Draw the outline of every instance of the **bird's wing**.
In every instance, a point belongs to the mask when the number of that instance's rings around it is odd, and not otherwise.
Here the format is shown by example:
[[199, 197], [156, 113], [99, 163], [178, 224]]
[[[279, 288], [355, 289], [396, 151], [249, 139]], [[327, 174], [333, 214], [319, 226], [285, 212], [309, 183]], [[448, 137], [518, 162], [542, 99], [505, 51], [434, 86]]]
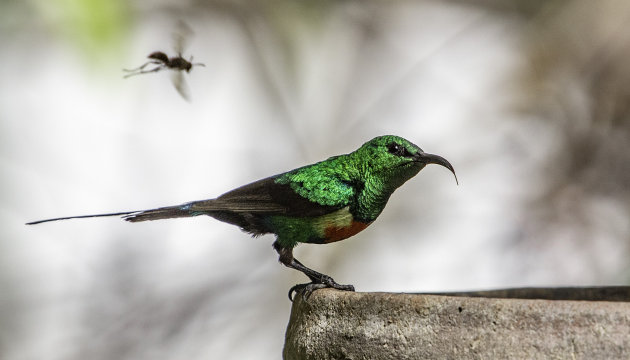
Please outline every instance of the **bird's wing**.
[[[308, 217], [324, 215], [349, 205], [350, 198], [341, 198], [333, 202], [324, 202], [310, 195], [311, 200], [303, 195], [308, 194], [308, 190], [300, 189], [303, 184], [295, 183], [279, 183], [276, 175], [251, 183], [228, 192], [215, 199], [190, 203], [190, 211], [195, 212], [230, 211], [230, 212], [269, 215], [304, 216]], [[320, 190], [325, 188], [321, 186]]]

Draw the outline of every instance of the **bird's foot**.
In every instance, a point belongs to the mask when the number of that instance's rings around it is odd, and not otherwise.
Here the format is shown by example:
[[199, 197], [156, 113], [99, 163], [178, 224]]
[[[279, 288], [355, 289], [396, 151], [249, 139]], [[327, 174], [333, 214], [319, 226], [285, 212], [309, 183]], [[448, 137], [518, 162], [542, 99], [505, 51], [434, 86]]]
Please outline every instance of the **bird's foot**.
[[345, 291], [355, 291], [354, 286], [352, 285], [344, 285], [336, 283], [331, 277], [325, 275], [319, 279], [311, 279], [313, 282], [301, 284], [297, 284], [290, 288], [288, 295], [290, 300], [293, 301], [294, 298], [293, 293], [301, 292], [304, 299], [308, 300], [313, 291], [324, 288], [332, 288]]

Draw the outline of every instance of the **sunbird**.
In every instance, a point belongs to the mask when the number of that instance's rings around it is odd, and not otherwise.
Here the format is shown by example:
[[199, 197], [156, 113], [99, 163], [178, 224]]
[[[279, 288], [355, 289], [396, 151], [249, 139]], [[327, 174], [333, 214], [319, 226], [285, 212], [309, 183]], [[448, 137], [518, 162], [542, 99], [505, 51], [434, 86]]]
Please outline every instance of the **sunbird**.
[[232, 190], [214, 199], [194, 201], [178, 205], [145, 210], [54, 218], [26, 223], [30, 225], [53, 221], [80, 218], [120, 216], [126, 221], [134, 222], [206, 215], [237, 226], [254, 236], [272, 233], [277, 235], [273, 247], [279, 255], [279, 262], [306, 275], [312, 282], [292, 286], [288, 294], [291, 301], [295, 292], [301, 292], [305, 299], [315, 290], [327, 287], [354, 292], [354, 286], [338, 284], [329, 276], [306, 267], [293, 256], [293, 250], [299, 243], [326, 244], [346, 239], [358, 233], [374, 222], [381, 213], [395, 190], [414, 176], [428, 164], [438, 164], [450, 170], [457, 179], [454, 169], [450, 163], [441, 156], [425, 153], [420, 147], [401, 137], [390, 135], [377, 137], [365, 143], [356, 151], [259, 180]]

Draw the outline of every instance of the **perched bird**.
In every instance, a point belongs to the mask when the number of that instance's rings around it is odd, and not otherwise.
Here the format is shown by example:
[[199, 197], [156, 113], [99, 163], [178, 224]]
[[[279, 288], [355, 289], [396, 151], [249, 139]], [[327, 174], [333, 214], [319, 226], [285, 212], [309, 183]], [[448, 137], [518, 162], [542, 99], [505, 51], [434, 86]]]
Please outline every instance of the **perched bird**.
[[443, 157], [426, 153], [420, 148], [407, 140], [397, 136], [388, 135], [375, 138], [365, 143], [356, 151], [253, 182], [228, 192], [214, 199], [189, 202], [179, 205], [146, 210], [65, 217], [36, 221], [26, 224], [31, 225], [52, 221], [79, 218], [120, 216], [127, 221], [133, 222], [205, 215], [238, 226], [244, 231], [256, 236], [271, 233], [277, 236], [273, 246], [279, 255], [279, 261], [284, 265], [304, 273], [312, 282], [295, 285], [288, 291], [291, 301], [293, 292], [302, 291], [306, 298], [316, 289], [329, 287], [342, 290], [354, 291], [354, 286], [337, 284], [331, 277], [308, 268], [293, 257], [293, 248], [300, 243], [325, 244], [349, 238], [366, 228], [380, 215], [393, 192], [428, 164], [437, 164], [448, 168], [457, 179], [452, 165]]

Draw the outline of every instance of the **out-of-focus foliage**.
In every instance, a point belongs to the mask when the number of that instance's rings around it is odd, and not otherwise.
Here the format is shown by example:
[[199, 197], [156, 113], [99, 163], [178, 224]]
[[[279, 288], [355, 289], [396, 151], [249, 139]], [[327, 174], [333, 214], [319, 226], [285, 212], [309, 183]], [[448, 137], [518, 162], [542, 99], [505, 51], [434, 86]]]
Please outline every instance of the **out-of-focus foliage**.
[[51, 31], [63, 37], [72, 45], [78, 49], [93, 62], [106, 55], [113, 56], [121, 49], [120, 44], [129, 31], [130, 19], [130, 2], [123, 0], [33, 0], [31, 4], [33, 9]]

